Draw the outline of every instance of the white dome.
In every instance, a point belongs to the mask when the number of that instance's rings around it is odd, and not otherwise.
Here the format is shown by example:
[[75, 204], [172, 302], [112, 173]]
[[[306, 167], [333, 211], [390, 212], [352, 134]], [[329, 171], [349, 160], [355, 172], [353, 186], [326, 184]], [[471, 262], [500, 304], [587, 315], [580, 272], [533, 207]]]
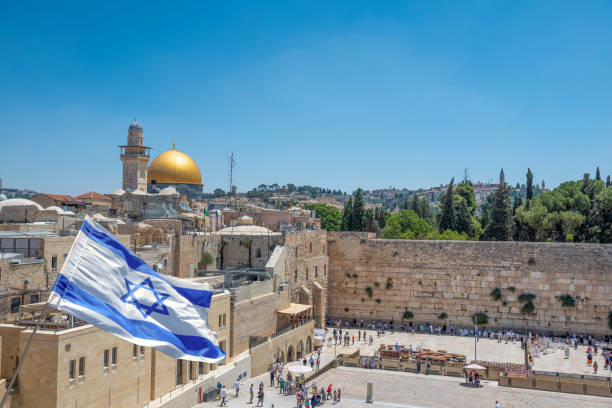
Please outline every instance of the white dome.
[[15, 199], [10, 199], [4, 200], [0, 202], [0, 208], [2, 207], [17, 206], [35, 206], [37, 209], [42, 211], [43, 207], [33, 201], [21, 198], [13, 198]]
[[280, 235], [280, 233], [272, 231], [264, 227], [253, 225], [240, 225], [233, 227], [228, 227], [221, 230], [217, 232], [222, 235]]
[[124, 194], [125, 194], [125, 190], [121, 189], [116, 189], [118, 190], [115, 190], [111, 193], [108, 195], [121, 196]]
[[62, 214], [65, 215], [76, 215], [74, 212], [70, 211], [66, 211]]
[[56, 212], [58, 214], [65, 214], [65, 211], [59, 207], [55, 206], [50, 206], [45, 209], [47, 211], [51, 210]]
[[2, 201], [7, 200], [7, 199], [6, 195], [2, 194], [0, 194], [0, 201]]
[[179, 194], [175, 188], [173, 187], [166, 187], [159, 192], [159, 195], [179, 195]]
[[136, 189], [132, 191], [132, 194], [137, 195], [147, 195], [147, 193], [142, 191], [138, 189]]

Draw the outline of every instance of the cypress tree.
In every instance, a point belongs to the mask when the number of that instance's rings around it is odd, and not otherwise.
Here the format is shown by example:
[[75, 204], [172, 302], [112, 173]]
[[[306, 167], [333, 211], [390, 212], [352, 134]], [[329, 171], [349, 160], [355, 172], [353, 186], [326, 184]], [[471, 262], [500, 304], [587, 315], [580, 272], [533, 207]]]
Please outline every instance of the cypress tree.
[[597, 165], [596, 171], [596, 175], [595, 179], [597, 180], [601, 180], [600, 170], [598, 166]]
[[509, 194], [509, 189], [506, 183], [501, 183], [493, 194], [493, 204], [489, 221], [489, 223], [485, 232], [485, 240], [494, 241], [507, 241], [511, 239], [511, 235], [512, 219], [511, 215], [512, 209]]
[[434, 217], [431, 211], [430, 206], [428, 202], [425, 198], [420, 198], [418, 201], [418, 212], [419, 216], [433, 226], [434, 225], [435, 225]]
[[515, 213], [516, 209], [522, 205], [522, 199], [520, 195], [520, 194], [517, 193], [514, 198], [513, 207], [513, 214]]
[[606, 183], [606, 187], [608, 187], [612, 185], [611, 180], [611, 178], [609, 174], [607, 177]]
[[529, 167], [528, 170], [526, 177], [527, 179], [526, 193], [526, 197], [527, 201], [530, 201], [533, 197], [534, 190], [533, 189], [533, 174], [530, 169]]
[[350, 197], [348, 201], [345, 204], [343, 213], [343, 217], [341, 226], [341, 230], [344, 231], [350, 231], [352, 215], [353, 204], [352, 201], [352, 197]]
[[454, 176], [450, 182], [444, 198], [444, 205], [441, 216], [440, 221], [439, 228], [440, 232], [444, 232], [446, 230], [456, 230], [457, 226], [457, 222], [453, 198], [454, 198], [453, 190]]
[[354, 196], [352, 211], [350, 221], [350, 231], [365, 231], [365, 206], [364, 201], [362, 195], [362, 189], [358, 188]]
[[422, 214], [420, 213], [419, 202], [419, 197], [418, 199], [416, 192], [412, 197], [411, 203], [409, 208], [413, 211], [420, 217], [422, 218]]
[[471, 217], [465, 200], [461, 199], [457, 208], [456, 214], [457, 220], [457, 232], [464, 233], [471, 235], [472, 231], [471, 221]]

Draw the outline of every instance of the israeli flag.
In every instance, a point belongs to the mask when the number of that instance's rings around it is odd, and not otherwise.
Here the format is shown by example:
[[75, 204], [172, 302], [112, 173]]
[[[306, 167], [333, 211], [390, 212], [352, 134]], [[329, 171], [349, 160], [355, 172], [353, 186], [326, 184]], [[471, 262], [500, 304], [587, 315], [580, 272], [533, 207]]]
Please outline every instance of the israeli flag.
[[49, 300], [49, 305], [56, 309], [61, 310], [132, 343], [155, 348], [174, 358], [215, 363], [225, 359], [225, 353], [219, 348], [216, 334], [208, 327], [208, 311], [213, 293], [205, 286], [155, 272], [150, 266], [136, 256], [111, 234], [88, 217], [86, 217], [57, 279]]

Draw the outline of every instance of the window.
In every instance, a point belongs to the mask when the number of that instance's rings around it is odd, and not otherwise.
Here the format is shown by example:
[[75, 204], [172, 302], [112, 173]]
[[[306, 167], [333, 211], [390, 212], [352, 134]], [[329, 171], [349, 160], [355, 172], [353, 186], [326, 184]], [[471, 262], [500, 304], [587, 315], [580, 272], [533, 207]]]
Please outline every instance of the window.
[[30, 295], [30, 303], [35, 303], [39, 302], [39, 294], [34, 294]]
[[83, 377], [85, 374], [85, 358], [84, 356], [79, 358], [79, 365], [78, 369], [79, 377]]
[[17, 297], [15, 297], [11, 299], [11, 313], [18, 313], [21, 302], [21, 298]]
[[182, 375], [183, 377], [182, 371], [183, 373], [182, 366], [183, 360], [179, 360], [181, 359], [177, 360], [176, 373], [176, 384], [178, 385], [182, 384]]
[[76, 360], [70, 360], [69, 363], [69, 380], [74, 380], [75, 378], [75, 370]]
[[112, 350], [112, 356], [111, 363], [114, 365], [118, 364], [117, 363], [117, 347], [113, 347]]
[[315, 274], [315, 278], [318, 277], [318, 268], [316, 265], [314, 268]]
[[204, 364], [203, 362], [199, 362], [198, 365], [198, 374], [200, 375], [204, 374]]
[[297, 282], [298, 278], [298, 272], [297, 268], [294, 272], [294, 282]]
[[312, 243], [311, 242], [309, 246], [310, 248], [309, 247], [311, 254], [313, 249]]
[[309, 270], [310, 269], [306, 268], [306, 272], [305, 277], [306, 275], [306, 280], [308, 280], [309, 276]]
[[222, 315], [219, 315], [218, 318], [218, 327], [222, 327]]
[[138, 356], [138, 346], [134, 344], [133, 347], [133, 358], [137, 358]]
[[66, 253], [64, 254], [63, 255], [63, 260], [65, 261], [67, 259], [67, 255], [69, 254]]
[[105, 349], [103, 355], [103, 367], [107, 369], [108, 369], [109, 365], [109, 349]]
[[51, 265], [52, 269], [56, 269], [57, 267], [57, 255], [53, 255], [51, 261]]
[[261, 256], [261, 250], [262, 249], [258, 248], [257, 247], [255, 256], [258, 258], [262, 257]]
[[144, 348], [144, 346], [140, 346], [140, 357], [143, 358], [145, 353]]
[[226, 325], [226, 315], [225, 313], [222, 315], [223, 319], [222, 317], [223, 327], [227, 326]]
[[194, 364], [193, 360], [192, 362], [191, 360], [189, 363], [189, 379], [191, 380], [195, 379]]

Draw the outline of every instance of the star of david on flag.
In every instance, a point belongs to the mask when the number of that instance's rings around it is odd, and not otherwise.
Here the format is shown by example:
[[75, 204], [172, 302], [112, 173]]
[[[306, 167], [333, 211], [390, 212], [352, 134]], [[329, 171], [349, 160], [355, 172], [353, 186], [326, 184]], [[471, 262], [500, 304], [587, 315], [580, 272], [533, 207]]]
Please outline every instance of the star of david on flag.
[[57, 310], [61, 310], [132, 343], [156, 348], [174, 358], [217, 363], [225, 359], [225, 354], [219, 347], [216, 333], [208, 326], [208, 315], [213, 293], [206, 284], [201, 284], [157, 273], [147, 264], [135, 255], [111, 234], [98, 224], [86, 217], [53, 287], [48, 304]]
[[[154, 288], [150, 278], [147, 278], [137, 285], [125, 278], [125, 283], [128, 291], [125, 295], [121, 297], [121, 300], [127, 303], [135, 305], [141, 312], [145, 318], [152, 312], [156, 312], [161, 314], [168, 315], [168, 309], [162, 302], [169, 297], [169, 295], [158, 291]], [[156, 300], [151, 306], [144, 303], [141, 303], [136, 293], [139, 289], [143, 289], [152, 293]]]

